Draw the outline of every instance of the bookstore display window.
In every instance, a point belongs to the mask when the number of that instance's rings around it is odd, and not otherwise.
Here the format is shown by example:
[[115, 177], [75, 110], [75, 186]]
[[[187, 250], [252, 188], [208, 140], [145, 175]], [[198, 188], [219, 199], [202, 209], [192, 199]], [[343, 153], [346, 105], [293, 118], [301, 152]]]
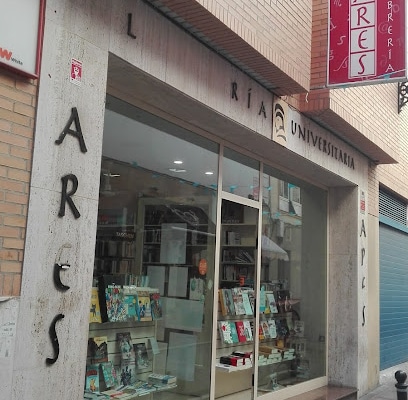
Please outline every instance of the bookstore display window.
[[94, 276], [92, 292], [84, 398], [98, 398], [100, 393], [130, 399], [142, 396], [147, 399], [178, 400], [209, 397], [210, 387], [214, 285], [214, 273], [218, 163], [218, 145], [108, 96], [105, 118]]
[[261, 258], [260, 285], [259, 302], [260, 300], [258, 371], [258, 397], [288, 387], [326, 376], [326, 298], [327, 276], [326, 272], [327, 256], [327, 221], [326, 192], [318, 188], [287, 176], [265, 165], [263, 177]]
[[[229, 156], [234, 159], [235, 167], [241, 171], [240, 178], [241, 185], [233, 185], [242, 192], [234, 197], [229, 194], [230, 182], [223, 184], [219, 246], [219, 273], [216, 358], [215, 371], [215, 398], [274, 398], [274, 393], [296, 385], [307, 385], [312, 381], [322, 383], [326, 376], [326, 336], [327, 238], [327, 196], [325, 191], [282, 173], [268, 166], [263, 166], [262, 187], [252, 186], [248, 182], [258, 182], [256, 165], [252, 168], [252, 161], [231, 152]], [[223, 180], [233, 177], [229, 170], [225, 171], [225, 158], [223, 164]], [[261, 200], [256, 202], [256, 196], [262, 192]]]

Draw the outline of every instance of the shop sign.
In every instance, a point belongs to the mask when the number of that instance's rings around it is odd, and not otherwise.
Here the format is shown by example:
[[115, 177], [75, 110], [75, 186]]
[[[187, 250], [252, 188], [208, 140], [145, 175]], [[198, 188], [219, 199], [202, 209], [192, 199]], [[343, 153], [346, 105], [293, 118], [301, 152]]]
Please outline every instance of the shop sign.
[[44, 20], [45, 4], [45, 0], [2, 0], [2, 10], [0, 14], [0, 64], [31, 78], [37, 78], [39, 74], [41, 55]]
[[235, 80], [234, 82], [231, 82], [231, 98], [236, 101], [241, 101], [242, 98], [246, 103], [246, 105], [248, 109], [255, 107], [257, 114], [265, 119], [267, 119], [267, 115], [269, 114], [269, 109], [268, 112], [265, 106], [265, 102], [262, 100], [257, 104], [254, 107], [252, 100], [251, 102], [252, 88], [248, 88], [247, 92], [245, 93], [246, 92], [241, 93], [238, 88], [238, 84]]
[[401, 81], [407, 79], [406, 68], [406, 34], [405, 23], [406, 17], [405, 0], [329, 0], [328, 46], [328, 70], [327, 82], [328, 86], [353, 86], [357, 85], [386, 83], [395, 80]]
[[337, 140], [317, 125], [303, 116], [299, 113], [294, 111], [284, 102], [276, 97], [273, 106], [274, 111], [273, 116], [273, 134], [272, 139], [276, 142], [286, 147], [291, 137], [302, 142], [307, 146], [319, 152], [323, 153], [335, 162], [339, 163], [353, 170], [355, 169], [355, 163], [353, 154], [343, 146], [341, 142]]
[[[59, 211], [57, 215], [61, 218], [65, 217], [66, 204], [68, 205], [75, 219], [79, 219], [81, 215], [74, 202], [72, 197], [76, 192], [78, 188], [78, 179], [76, 175], [70, 173], [61, 177], [62, 186]], [[63, 142], [67, 134], [71, 135], [77, 139], [79, 143], [79, 148], [82, 153], [86, 153], [87, 149], [81, 128], [78, 112], [75, 107], [71, 109], [71, 115], [55, 143], [57, 145], [61, 145]], [[49, 334], [54, 352], [54, 357], [46, 357], [46, 365], [52, 365], [58, 360], [60, 348], [58, 338], [56, 331], [56, 324], [65, 317], [64, 314], [59, 313], [54, 318], [49, 328]], [[62, 283], [60, 273], [69, 268], [71, 264], [65, 263], [61, 263], [59, 260], [60, 253], [57, 257], [57, 261], [54, 265], [53, 278], [56, 289], [62, 292], [68, 291], [70, 287]], [[72, 246], [68, 243], [61, 247], [59, 254], [65, 247], [68, 248]]]

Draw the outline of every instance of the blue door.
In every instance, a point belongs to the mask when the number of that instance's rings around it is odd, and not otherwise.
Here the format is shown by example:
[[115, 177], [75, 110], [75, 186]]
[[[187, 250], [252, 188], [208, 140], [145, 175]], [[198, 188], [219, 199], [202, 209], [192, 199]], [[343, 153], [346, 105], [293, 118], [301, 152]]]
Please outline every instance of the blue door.
[[392, 228], [384, 224], [380, 224], [379, 235], [380, 281], [380, 369], [382, 370], [396, 365], [408, 361], [408, 234], [397, 229]]

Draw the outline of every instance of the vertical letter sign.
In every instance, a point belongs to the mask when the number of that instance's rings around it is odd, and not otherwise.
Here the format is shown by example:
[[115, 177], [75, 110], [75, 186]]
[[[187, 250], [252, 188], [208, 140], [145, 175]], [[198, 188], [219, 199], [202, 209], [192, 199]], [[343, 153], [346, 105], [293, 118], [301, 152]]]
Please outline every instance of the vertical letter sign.
[[329, 4], [328, 45], [328, 77], [327, 82], [328, 86], [352, 86], [364, 84], [375, 84], [407, 80], [406, 67], [406, 38], [405, 23], [406, 17], [405, 0], [330, 0]]

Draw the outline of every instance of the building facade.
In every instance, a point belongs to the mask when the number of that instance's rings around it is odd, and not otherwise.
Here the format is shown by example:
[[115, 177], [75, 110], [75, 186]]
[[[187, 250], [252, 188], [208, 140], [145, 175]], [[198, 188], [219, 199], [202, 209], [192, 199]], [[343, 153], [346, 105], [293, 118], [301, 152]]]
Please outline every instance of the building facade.
[[[355, 399], [377, 385], [380, 367], [379, 309], [379, 187], [408, 199], [408, 186], [403, 182], [407, 165], [405, 132], [407, 121], [405, 108], [398, 114], [398, 83], [342, 89], [326, 88], [328, 6], [326, 1], [294, 2], [282, 6], [276, 2], [140, 0], [66, 2], [55, 0], [46, 3], [41, 73], [38, 80], [27, 80], [5, 70], [0, 72], [1, 257], [0, 276], [1, 376], [9, 399], [79, 399], [100, 384], [99, 392], [114, 388], [98, 365], [112, 363], [122, 384], [146, 381], [151, 373], [175, 375], [177, 382], [145, 395], [153, 399], [288, 398], [329, 385], [346, 388]], [[238, 335], [240, 326], [249, 326], [242, 337]], [[223, 335], [236, 328], [237, 338]], [[239, 295], [248, 307], [239, 310]], [[71, 74], [80, 65], [80, 74]]]

